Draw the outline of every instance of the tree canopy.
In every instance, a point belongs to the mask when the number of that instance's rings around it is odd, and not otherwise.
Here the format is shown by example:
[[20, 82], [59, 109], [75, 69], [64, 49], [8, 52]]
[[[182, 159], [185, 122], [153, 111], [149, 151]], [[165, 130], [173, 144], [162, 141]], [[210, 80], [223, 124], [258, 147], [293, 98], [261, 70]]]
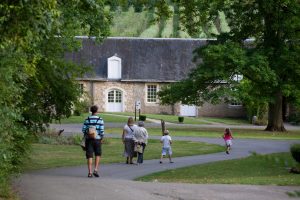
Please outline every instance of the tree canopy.
[[[215, 19], [218, 15], [218, 12], [224, 12], [229, 25], [230, 31], [215, 35], [216, 41], [208, 41], [208, 45], [195, 51], [195, 61], [198, 65], [190, 74], [188, 78], [177, 83], [172, 84], [161, 90], [159, 94], [162, 103], [167, 104], [178, 102], [200, 105], [205, 101], [210, 101], [214, 103], [234, 98], [245, 100], [249, 96], [252, 98], [247, 103], [254, 101], [258, 104], [268, 102], [268, 125], [266, 130], [275, 131], [285, 131], [282, 115], [283, 98], [290, 102], [299, 102], [300, 76], [300, 45], [299, 41], [300, 31], [300, 2], [296, 0], [289, 0], [279, 1], [275, 0], [267, 1], [251, 0], [236, 1], [222, 1], [218, 0], [208, 1], [199, 0], [185, 1], [178, 1], [181, 12], [181, 19], [187, 19], [181, 21], [191, 35], [195, 35], [203, 24]], [[236, 76], [242, 76], [243, 80], [237, 82]], [[189, 12], [191, 3], [193, 6], [191, 12]]]
[[18, 173], [20, 169], [20, 165], [29, 149], [28, 142], [30, 135], [28, 131], [48, 123], [53, 119], [59, 119], [70, 114], [70, 110], [73, 104], [79, 98], [79, 91], [75, 78], [80, 77], [86, 68], [76, 66], [65, 62], [63, 54], [67, 51], [73, 51], [80, 47], [80, 41], [75, 38], [76, 35], [83, 35], [94, 36], [99, 42], [109, 34], [109, 28], [111, 21], [111, 16], [105, 9], [103, 0], [83, 0], [79, 1], [75, 0], [19, 0], [15, 1], [5, 0], [0, 3], [0, 29], [1, 33], [0, 44], [0, 131], [0, 197], [5, 196], [4, 192], [8, 185], [7, 181], [11, 173]]

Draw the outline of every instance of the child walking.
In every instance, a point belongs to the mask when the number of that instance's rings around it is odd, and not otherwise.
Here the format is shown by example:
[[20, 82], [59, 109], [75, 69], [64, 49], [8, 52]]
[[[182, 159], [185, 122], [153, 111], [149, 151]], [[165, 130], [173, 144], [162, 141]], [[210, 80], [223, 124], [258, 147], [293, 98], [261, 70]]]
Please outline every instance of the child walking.
[[172, 140], [170, 136], [169, 137], [169, 132], [170, 131], [166, 130], [165, 129], [164, 134], [161, 138], [160, 142], [163, 144], [162, 149], [161, 157], [160, 159], [160, 163], [162, 163], [163, 157], [167, 155], [168, 154], [170, 164], [171, 163], [173, 163], [171, 156], [172, 156], [172, 147], [171, 149]]
[[223, 138], [225, 142], [226, 148], [226, 154], [229, 154], [229, 152], [231, 149], [232, 143], [232, 139], [233, 139], [231, 130], [228, 128], [226, 128], [224, 132]]

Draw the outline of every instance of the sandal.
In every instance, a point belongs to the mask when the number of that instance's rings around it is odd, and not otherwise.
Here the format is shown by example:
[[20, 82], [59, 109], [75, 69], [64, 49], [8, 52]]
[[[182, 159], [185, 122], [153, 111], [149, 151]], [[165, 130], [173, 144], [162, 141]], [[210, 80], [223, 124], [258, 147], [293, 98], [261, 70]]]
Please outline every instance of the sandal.
[[99, 177], [99, 175], [97, 171], [94, 171], [93, 174], [95, 177]]
[[92, 178], [92, 174], [90, 173], [88, 173], [88, 177], [91, 178]]

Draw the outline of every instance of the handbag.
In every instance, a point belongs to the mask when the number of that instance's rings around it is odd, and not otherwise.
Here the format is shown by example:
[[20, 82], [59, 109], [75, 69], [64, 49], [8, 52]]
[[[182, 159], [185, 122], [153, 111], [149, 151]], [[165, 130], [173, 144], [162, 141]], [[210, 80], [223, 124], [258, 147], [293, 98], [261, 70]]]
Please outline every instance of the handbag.
[[143, 146], [139, 144], [137, 144], [136, 146], [135, 144], [134, 151], [138, 153], [143, 153]]

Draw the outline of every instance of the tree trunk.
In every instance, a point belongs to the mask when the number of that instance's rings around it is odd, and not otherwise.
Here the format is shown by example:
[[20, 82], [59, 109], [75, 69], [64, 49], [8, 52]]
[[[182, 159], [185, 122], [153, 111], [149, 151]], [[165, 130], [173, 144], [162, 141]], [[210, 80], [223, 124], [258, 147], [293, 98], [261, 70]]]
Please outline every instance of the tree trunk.
[[165, 125], [165, 121], [161, 119], [162, 135], [164, 135], [164, 133], [166, 129]]
[[282, 103], [283, 99], [282, 94], [280, 91], [274, 95], [275, 99], [275, 101], [269, 103], [268, 120], [268, 124], [266, 129], [264, 130], [269, 131], [278, 131], [282, 132], [287, 130], [284, 127], [282, 113]]

